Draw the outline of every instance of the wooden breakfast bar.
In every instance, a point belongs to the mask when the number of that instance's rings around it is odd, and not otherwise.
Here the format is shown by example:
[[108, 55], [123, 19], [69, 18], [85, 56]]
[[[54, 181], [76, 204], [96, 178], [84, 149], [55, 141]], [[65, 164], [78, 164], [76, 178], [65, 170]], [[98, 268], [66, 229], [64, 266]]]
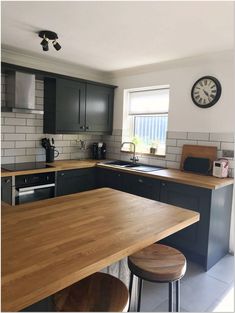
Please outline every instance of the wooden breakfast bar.
[[199, 221], [199, 213], [126, 193], [108, 188], [102, 188], [94, 190], [21, 205], [15, 207], [9, 206], [2, 206], [2, 311], [18, 311], [84, 278], [125, 257], [190, 225]]

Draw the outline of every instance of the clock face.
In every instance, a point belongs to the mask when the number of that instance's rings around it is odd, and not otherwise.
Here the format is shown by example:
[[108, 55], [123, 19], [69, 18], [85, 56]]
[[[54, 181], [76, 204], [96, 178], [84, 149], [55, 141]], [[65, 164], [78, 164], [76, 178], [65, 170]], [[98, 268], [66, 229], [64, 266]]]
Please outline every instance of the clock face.
[[193, 102], [198, 106], [202, 108], [207, 108], [212, 106], [219, 100], [221, 93], [221, 87], [220, 83], [216, 78], [209, 76], [205, 76], [196, 81], [192, 88], [191, 94]]

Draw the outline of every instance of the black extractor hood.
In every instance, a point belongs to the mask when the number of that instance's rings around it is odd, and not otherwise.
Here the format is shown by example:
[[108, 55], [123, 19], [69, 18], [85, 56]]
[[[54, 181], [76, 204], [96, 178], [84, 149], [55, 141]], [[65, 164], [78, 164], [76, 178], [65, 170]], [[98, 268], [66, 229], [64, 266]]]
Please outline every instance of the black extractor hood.
[[28, 113], [43, 114], [43, 111], [36, 109], [35, 102], [35, 75], [33, 74], [25, 73], [17, 71], [7, 71], [6, 82], [7, 89], [6, 92], [6, 106], [1, 106], [1, 111], [5, 112]]

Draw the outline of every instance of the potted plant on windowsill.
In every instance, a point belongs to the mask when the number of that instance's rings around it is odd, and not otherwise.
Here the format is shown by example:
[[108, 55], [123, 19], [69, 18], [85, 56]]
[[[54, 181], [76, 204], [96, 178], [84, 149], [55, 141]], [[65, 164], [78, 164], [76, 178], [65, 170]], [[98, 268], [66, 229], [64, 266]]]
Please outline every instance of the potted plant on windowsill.
[[154, 141], [151, 143], [150, 150], [150, 154], [156, 154], [158, 145], [158, 141]]

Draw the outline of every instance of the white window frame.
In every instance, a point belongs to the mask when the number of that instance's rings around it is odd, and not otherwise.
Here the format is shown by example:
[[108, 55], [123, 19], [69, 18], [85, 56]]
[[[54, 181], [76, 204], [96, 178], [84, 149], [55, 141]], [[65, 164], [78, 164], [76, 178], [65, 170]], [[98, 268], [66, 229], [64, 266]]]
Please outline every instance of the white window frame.
[[[169, 89], [169, 93], [170, 91], [170, 85], [159, 85], [155, 86], [151, 86], [134, 88], [126, 89], [125, 88], [124, 92], [123, 119], [123, 127], [122, 138], [122, 142], [126, 141], [130, 141], [130, 138], [133, 138], [134, 126], [134, 124], [130, 129], [128, 120], [129, 116], [129, 112], [130, 94], [132, 92], [145, 91], [152, 90]], [[147, 154], [153, 156], [165, 156], [166, 154], [165, 147], [161, 150], [165, 150], [162, 153], [160, 148], [155, 155], [150, 153], [142, 152], [138, 152], [138, 149], [136, 153], [145, 155]], [[128, 147], [128, 145], [124, 145], [121, 151], [122, 152], [131, 152], [132, 146]], [[147, 115], [151, 116], [151, 114], [143, 114], [139, 114], [140, 116]], [[164, 112], [169, 116], [169, 109], [168, 107], [168, 112]], [[158, 114], [162, 114], [162, 111], [161, 113]], [[137, 113], [136, 116], [138, 115]]]

